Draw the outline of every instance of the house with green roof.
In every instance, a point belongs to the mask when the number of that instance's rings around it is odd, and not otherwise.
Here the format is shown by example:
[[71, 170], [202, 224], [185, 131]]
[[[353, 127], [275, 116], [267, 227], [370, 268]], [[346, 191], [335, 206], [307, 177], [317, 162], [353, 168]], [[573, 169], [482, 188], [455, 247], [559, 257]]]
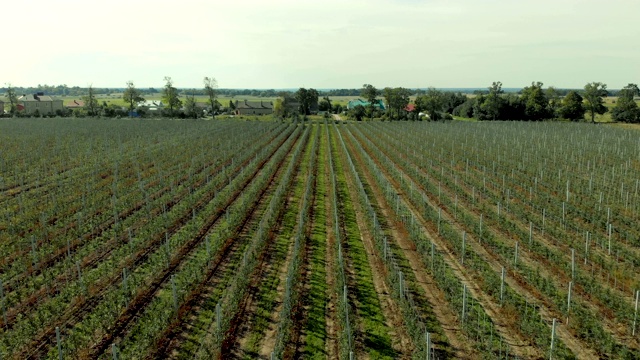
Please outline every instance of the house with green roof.
[[[355, 107], [359, 105], [368, 108], [371, 106], [371, 103], [362, 99], [356, 99], [348, 102], [347, 107], [348, 110], [354, 109]], [[379, 99], [376, 99], [373, 104], [374, 108], [377, 110], [385, 110], [385, 106], [383, 101]]]

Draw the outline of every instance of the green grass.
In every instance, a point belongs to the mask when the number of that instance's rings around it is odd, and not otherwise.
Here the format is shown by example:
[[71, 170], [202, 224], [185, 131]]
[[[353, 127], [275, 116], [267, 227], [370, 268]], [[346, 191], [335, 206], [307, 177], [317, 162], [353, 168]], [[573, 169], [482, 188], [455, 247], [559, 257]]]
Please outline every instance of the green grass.
[[315, 131], [321, 131], [318, 158], [319, 162], [316, 189], [316, 200], [314, 206], [314, 225], [309, 243], [311, 247], [310, 272], [310, 290], [307, 298], [303, 301], [309, 305], [306, 322], [304, 326], [305, 340], [303, 354], [304, 359], [326, 359], [325, 345], [327, 338], [326, 320], [327, 292], [325, 255], [327, 250], [326, 231], [327, 216], [325, 207], [327, 182], [324, 174], [329, 170], [325, 160], [327, 141], [324, 130], [319, 128]]
[[[252, 359], [258, 356], [261, 342], [269, 326], [272, 315], [276, 310], [279, 300], [284, 294], [277, 289], [280, 282], [280, 275], [279, 271], [286, 260], [289, 250], [292, 245], [292, 237], [296, 228], [302, 197], [305, 190], [307, 176], [310, 165], [311, 149], [314, 141], [310, 140], [306, 145], [305, 152], [295, 180], [294, 192], [285, 212], [281, 230], [271, 250], [271, 266], [265, 278], [260, 281], [259, 289], [256, 295], [256, 313], [251, 317], [252, 325], [250, 329], [249, 339], [245, 353], [245, 358]], [[314, 134], [309, 134], [311, 140]]]
[[[336, 177], [339, 205], [344, 223], [345, 239], [346, 244], [344, 248], [345, 258], [349, 259], [347, 265], [355, 271], [355, 278], [353, 282], [358, 286], [351, 285], [348, 290], [355, 295], [356, 321], [359, 325], [361, 333], [356, 335], [356, 341], [360, 340], [366, 352], [374, 359], [395, 359], [398, 355], [391, 345], [390, 330], [386, 324], [379, 300], [373, 284], [372, 270], [367, 259], [367, 255], [361, 240], [361, 235], [357, 224], [355, 210], [348, 192], [343, 164], [336, 151], [334, 158], [337, 168]], [[335, 135], [333, 139], [334, 152], [337, 146]], [[358, 337], [362, 337], [361, 341]]]
[[[434, 313], [431, 305], [428, 301], [423, 289], [419, 284], [408, 259], [406, 257], [404, 252], [395, 241], [389, 241], [388, 244], [397, 262], [397, 264], [403, 272], [404, 278], [412, 294], [417, 309], [421, 319], [432, 334], [432, 342], [435, 347], [447, 354], [452, 355], [452, 349], [439, 321]], [[383, 229], [390, 229], [392, 225], [387, 222], [391, 221], [385, 216], [377, 205], [375, 200], [373, 200], [372, 204]], [[376, 198], [370, 185], [365, 181], [363, 185], [367, 194], [371, 200]], [[362, 163], [356, 164], [358, 174], [363, 174]], [[389, 230], [384, 230], [388, 239], [394, 239]], [[393, 207], [393, 204], [386, 203], [389, 208]], [[394, 281], [392, 278], [388, 281]]]

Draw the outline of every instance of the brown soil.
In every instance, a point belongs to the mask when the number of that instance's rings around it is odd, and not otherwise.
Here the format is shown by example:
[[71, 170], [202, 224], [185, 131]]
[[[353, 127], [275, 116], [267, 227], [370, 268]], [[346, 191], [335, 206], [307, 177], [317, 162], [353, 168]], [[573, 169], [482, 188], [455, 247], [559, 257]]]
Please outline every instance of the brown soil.
[[[155, 351], [149, 358], [153, 358], [162, 354], [171, 353], [173, 357], [179, 355], [174, 351], [179, 348], [181, 342], [186, 338], [185, 333], [189, 331], [193, 322], [197, 321], [197, 312], [207, 300], [209, 294], [215, 290], [219, 280], [216, 276], [225, 273], [212, 268], [201, 284], [189, 296], [190, 301], [184, 302], [179, 311], [179, 315], [159, 339], [159, 343], [154, 347]], [[232, 246], [238, 246], [238, 242], [250, 241], [250, 232], [258, 223], [269, 198], [266, 194], [270, 194], [278, 184], [276, 181], [284, 169], [282, 165], [289, 156], [285, 156], [275, 172], [271, 177], [266, 188], [261, 193], [255, 201], [253, 207], [246, 213], [244, 222], [232, 233], [228, 240]], [[238, 320], [252, 308], [254, 297], [259, 287], [258, 281], [262, 273], [268, 271], [268, 266], [258, 266], [256, 271], [252, 276], [252, 280], [248, 293], [243, 301], [241, 309], [235, 318], [232, 325], [238, 331], [225, 341], [226, 345], [233, 344], [236, 340], [235, 335], [247, 329], [241, 328], [245, 325]], [[232, 256], [224, 252], [219, 261], [223, 261], [224, 266], [229, 266]], [[264, 251], [259, 262], [267, 265], [269, 257], [269, 251]], [[272, 229], [267, 247], [271, 246], [276, 230]], [[298, 138], [288, 150], [290, 155], [299, 139]]]
[[[638, 347], [638, 341], [629, 335], [628, 327], [610, 320], [615, 317], [607, 307], [596, 299], [591, 298], [581, 287], [576, 286], [572, 289], [579, 294], [587, 301], [585, 305], [589, 307], [593, 312], [609, 315], [604, 318], [603, 325], [604, 329], [610, 333], [618, 342], [626, 343], [633, 347]], [[559, 288], [566, 288], [570, 279], [560, 273], [557, 269], [557, 264], [552, 264], [546, 259], [532, 254], [528, 251], [520, 251], [518, 259], [531, 268], [538, 268], [541, 274], [548, 279], [554, 282], [555, 286]], [[514, 281], [518, 284], [517, 287], [522, 288], [526, 288], [528, 292], [535, 295], [536, 299], [545, 303], [547, 315], [553, 312], [550, 310], [555, 306], [547, 300], [546, 297], [534, 288], [528, 285], [526, 279], [516, 275], [516, 279], [507, 278], [507, 283]], [[478, 241], [477, 245], [474, 241], [474, 249], [482, 249], [482, 252], [486, 259], [491, 258], [492, 264], [499, 263], [498, 256], [489, 249], [484, 248]], [[492, 226], [491, 230], [499, 234], [500, 238], [504, 240], [512, 246], [515, 246], [515, 242], [510, 235], [504, 233]], [[456, 223], [459, 230], [464, 226], [456, 222], [449, 209], [443, 208], [443, 214], [446, 220], [452, 223]], [[557, 249], [558, 246], [550, 243], [544, 236], [538, 236], [536, 240], [551, 248]], [[446, 186], [442, 186], [443, 194], [452, 198], [454, 196]], [[468, 210], [473, 213], [477, 220], [480, 215], [477, 210]], [[414, 183], [415, 187], [426, 194], [421, 185]], [[562, 318], [561, 313], [554, 312], [551, 314], [557, 318]], [[512, 219], [523, 230], [525, 230], [524, 225], [517, 221]], [[431, 207], [435, 200], [432, 196], [427, 196], [430, 200]], [[466, 202], [463, 200], [457, 204], [465, 206]], [[408, 179], [412, 177], [401, 170]], [[527, 297], [528, 302], [533, 300], [529, 297]], [[494, 266], [497, 272], [501, 270]], [[473, 241], [473, 236], [468, 238]], [[419, 171], [426, 176], [422, 170]], [[545, 266], [538, 266], [543, 263]]]
[[[540, 314], [550, 323], [552, 318], [560, 318], [559, 314], [555, 314], [549, 309], [553, 306], [548, 302], [544, 296], [526, 284], [526, 281], [508, 276], [505, 281], [512, 289], [522, 295], [530, 302], [534, 302], [540, 304]], [[598, 357], [594, 351], [585, 344], [572, 335], [567, 328], [563, 326], [556, 327], [558, 336], [565, 344], [569, 349], [581, 358], [589, 359]], [[468, 241], [467, 244], [471, 245], [475, 252], [483, 257], [496, 272], [501, 271], [501, 266], [499, 260], [471, 236], [467, 236]], [[497, 320], [495, 325], [502, 326], [498, 321], [503, 322], [507, 324], [509, 319], [504, 316], [499, 315], [499, 307], [492, 303], [491, 299], [482, 293], [484, 299], [492, 306], [491, 312], [486, 311], [492, 318]], [[425, 229], [428, 228], [427, 223], [409, 201], [404, 201], [410, 208], [412, 212], [420, 221]], [[462, 227], [447, 211], [443, 211], [443, 218], [454, 225], [458, 230], [462, 232]], [[524, 341], [520, 338], [519, 346], [526, 346], [531, 355], [538, 351], [534, 348], [528, 345], [528, 342]], [[434, 207], [432, 196], [427, 196], [428, 202], [430, 206]], [[457, 257], [447, 249], [443, 248], [453, 260]], [[399, 188], [398, 184], [392, 179], [389, 179], [395, 188]], [[471, 281], [476, 288], [475, 291], [480, 292], [482, 291], [475, 285], [475, 281]], [[446, 197], [452, 194], [445, 192]], [[510, 340], [511, 346], [515, 346]], [[421, 187], [417, 188], [423, 191]], [[402, 173], [408, 177], [406, 173]], [[513, 323], [510, 327], [514, 327]], [[514, 350], [518, 350], [517, 346]], [[494, 317], [494, 314], [499, 317]]]
[[[454, 351], [456, 358], [461, 359], [471, 359], [478, 355], [469, 345], [460, 329], [457, 317], [446, 304], [444, 293], [437, 287], [434, 280], [425, 271], [419, 255], [414, 246], [408, 239], [408, 235], [400, 222], [394, 221], [390, 221], [389, 225], [389, 229], [393, 238], [402, 250], [405, 257], [409, 262], [413, 273], [424, 292], [428, 301], [431, 305], [435, 315], [441, 325], [446, 336]], [[374, 182], [368, 170], [364, 170], [365, 179], [369, 184], [374, 193], [376, 202], [385, 218], [389, 220], [394, 219], [384, 197], [377, 186], [373, 186]], [[351, 153], [356, 161], [362, 164], [362, 160], [352, 146]], [[381, 259], [377, 257], [377, 262], [376, 267], [384, 269]], [[375, 251], [370, 239], [367, 247], [368, 251]], [[362, 221], [362, 210], [359, 213], [359, 221]], [[399, 315], [399, 309], [394, 312]], [[349, 141], [346, 142], [349, 147]]]
[[[120, 316], [114, 327], [104, 335], [100, 341], [93, 345], [89, 352], [94, 355], [104, 352], [112, 340], [127, 330], [135, 316], [146, 307], [162, 284], [179, 265], [186, 255], [202, 240], [207, 231], [217, 220], [224, 213], [224, 209], [229, 206], [239, 195], [244, 187], [249, 186], [250, 178], [240, 190], [233, 194], [223, 208], [208, 220], [208, 225], [203, 228], [198, 236], [182, 247], [172, 261], [168, 269], [157, 276], [150, 286], [146, 288], [136, 295], [127, 308]], [[108, 279], [106, 283], [95, 284], [89, 288], [90, 297], [83, 297], [73, 305], [53, 324], [44, 329], [42, 333], [34, 339], [28, 347], [21, 349], [19, 357], [26, 358], [28, 353], [30, 357], [38, 358], [42, 356], [48, 345], [52, 343], [55, 335], [55, 327], [59, 325], [61, 330], [71, 327], [76, 323], [98, 303], [110, 288], [109, 284], [114, 284], [120, 280], [120, 273], [115, 271], [115, 275]], [[128, 258], [131, 263], [127, 267], [132, 268], [143, 262], [162, 242], [165, 234], [159, 234], [152, 242], [153, 246], [144, 249], [134, 256]], [[171, 233], [175, 231], [191, 217], [191, 211], [175, 222], [170, 229]], [[267, 160], [266, 158], [258, 165], [254, 176], [262, 169]], [[197, 206], [203, 206], [206, 199], [202, 199]]]
[[[12, 327], [16, 316], [37, 303], [57, 293], [60, 287], [65, 285], [69, 275], [65, 272], [50, 282], [54, 284], [47, 287], [42, 287], [27, 298], [7, 311], [7, 326]], [[99, 251], [94, 252], [87, 256], [80, 262], [80, 266], [83, 271], [94, 267], [105, 258], [119, 245], [126, 241], [128, 235], [124, 234], [116, 238], [111, 239], [100, 247]], [[90, 232], [81, 237], [70, 242], [70, 247], [69, 251], [73, 252], [87, 241], [93, 239], [109, 228], [114, 225], [114, 219], [110, 217], [107, 221], [97, 226]], [[31, 268], [30, 271], [24, 273], [24, 276], [35, 276], [45, 271], [48, 267], [53, 265], [64, 258], [67, 252], [67, 246], [60, 249], [49, 257], [41, 261], [36, 268]], [[145, 202], [140, 202], [131, 208], [122, 211], [119, 215], [119, 219], [124, 219], [140, 209], [144, 206]], [[177, 194], [170, 199], [164, 205], [168, 211], [179, 202], [180, 198], [186, 195], [186, 189], [183, 193]], [[166, 187], [149, 196], [151, 200], [158, 198], [171, 189]], [[249, 160], [243, 164], [239, 164], [234, 170], [235, 175], [247, 164]], [[228, 165], [232, 162], [230, 160], [213, 170], [214, 175], [221, 168]], [[8, 287], [5, 283], [5, 291], [12, 291], [11, 282]], [[204, 179], [193, 186], [198, 187], [204, 185]], [[160, 209], [154, 209], [153, 217], [160, 213]], [[208, 198], [202, 199], [201, 204], [205, 204]], [[211, 196], [214, 195], [219, 190], [211, 192]], [[135, 232], [137, 226], [130, 229]], [[182, 181], [186, 180], [187, 176], [183, 176]], [[207, 167], [202, 167], [200, 171], [203, 171]], [[191, 214], [186, 214], [184, 218], [187, 218]], [[76, 226], [74, 223], [68, 226]], [[269, 141], [274, 140], [271, 137]], [[20, 277], [17, 282], [22, 278]]]

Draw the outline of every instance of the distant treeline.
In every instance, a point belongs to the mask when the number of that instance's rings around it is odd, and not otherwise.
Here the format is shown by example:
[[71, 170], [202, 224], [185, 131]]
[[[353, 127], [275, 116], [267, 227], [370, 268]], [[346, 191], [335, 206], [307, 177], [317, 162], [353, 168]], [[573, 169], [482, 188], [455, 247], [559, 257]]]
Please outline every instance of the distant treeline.
[[[13, 87], [17, 94], [28, 94], [42, 92], [47, 95], [79, 97], [88, 94], [88, 87], [79, 87], [77, 86], [69, 87], [65, 85], [45, 85], [47, 84], [34, 87]], [[269, 89], [216, 89], [218, 95], [227, 97], [246, 96], [271, 98], [281, 96], [284, 94], [293, 94], [297, 90]], [[319, 96], [349, 96], [360, 97], [362, 89], [342, 89], [318, 90]], [[456, 92], [478, 95], [489, 93], [488, 89], [460, 88], [438, 89], [443, 92]], [[102, 95], [118, 94], [123, 92], [126, 88], [93, 88], [94, 93]], [[201, 88], [197, 89], [179, 88], [181, 95], [206, 95], [205, 90]], [[161, 93], [162, 88], [151, 88], [139, 88], [138, 90], [145, 95]], [[414, 96], [426, 94], [427, 89], [408, 89], [413, 97]], [[563, 96], [578, 89], [562, 89], [556, 88], [557, 96]], [[523, 89], [502, 89], [506, 93], [522, 94]], [[617, 96], [620, 90], [614, 90], [608, 89], [608, 96]], [[0, 93], [6, 93], [7, 87], [0, 87]]]

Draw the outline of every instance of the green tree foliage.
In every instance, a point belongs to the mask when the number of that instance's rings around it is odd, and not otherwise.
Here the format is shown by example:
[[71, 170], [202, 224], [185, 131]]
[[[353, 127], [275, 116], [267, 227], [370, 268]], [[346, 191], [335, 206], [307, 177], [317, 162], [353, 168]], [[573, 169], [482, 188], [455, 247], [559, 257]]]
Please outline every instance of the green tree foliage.
[[382, 94], [377, 88], [370, 84], [364, 84], [361, 90], [360, 94], [369, 104], [369, 117], [373, 118], [374, 111], [374, 107], [377, 97]]
[[551, 118], [551, 112], [549, 106], [549, 101], [543, 89], [543, 82], [532, 82], [531, 86], [526, 87], [522, 90], [521, 99], [525, 106], [524, 111], [525, 118], [528, 120], [541, 120]]
[[277, 98], [274, 103], [274, 115], [277, 117], [281, 119], [286, 117], [286, 107], [283, 98]]
[[491, 87], [488, 88], [489, 92], [482, 103], [482, 111], [488, 119], [496, 120], [500, 118], [500, 114], [502, 107], [504, 104], [504, 100], [501, 96], [503, 93], [502, 86], [502, 82], [493, 82]]
[[563, 99], [558, 113], [559, 117], [570, 120], [575, 121], [579, 121], [584, 120], [585, 109], [582, 96], [578, 92], [574, 91], [570, 91]]
[[123, 100], [128, 104], [128, 108], [130, 115], [137, 105], [137, 104], [146, 100], [142, 96], [141, 92], [135, 88], [133, 81], [128, 81], [127, 86], [123, 94]]
[[330, 112], [332, 110], [332, 106], [331, 101], [328, 96], [324, 96], [326, 97], [323, 97], [319, 104], [319, 110], [322, 111], [326, 111]]
[[218, 84], [216, 79], [212, 77], [205, 77], [203, 81], [204, 85], [204, 91], [208, 98], [209, 106], [211, 114], [215, 119], [215, 113], [219, 108], [218, 103], [216, 99], [217, 95]]
[[397, 88], [393, 88], [387, 87], [382, 92], [388, 106], [388, 110], [389, 118], [392, 119], [394, 118], [394, 110], [396, 114], [396, 118], [400, 118], [403, 110], [409, 103], [411, 92], [407, 89], [401, 87]]
[[451, 114], [455, 108], [463, 104], [468, 100], [466, 96], [460, 92], [455, 93], [453, 92], [443, 92], [443, 107], [442, 111]]
[[608, 93], [606, 89], [608, 85], [598, 82], [593, 82], [585, 85], [584, 90], [584, 98], [586, 101], [586, 109], [589, 113], [591, 117], [591, 122], [595, 124], [595, 114], [605, 114], [608, 110], [604, 103], [603, 97], [607, 97]]
[[361, 121], [362, 119], [366, 114], [366, 109], [361, 105], [357, 105], [352, 109], [350, 110], [349, 115], [350, 117], [354, 118], [358, 121]]
[[475, 98], [469, 98], [463, 103], [455, 107], [452, 112], [453, 115], [456, 116], [467, 118], [472, 118], [474, 115], [474, 108], [476, 107], [476, 103], [477, 99]]
[[550, 86], [546, 91], [546, 96], [549, 102], [549, 114], [551, 118], [555, 118], [559, 117], [559, 110], [562, 104], [560, 96], [560, 91], [554, 87]]
[[197, 119], [199, 117], [200, 113], [198, 109], [197, 104], [195, 97], [196, 96], [192, 94], [186, 96], [184, 107], [185, 116], [189, 118]]
[[166, 76], [164, 77], [165, 85], [162, 92], [162, 101], [167, 105], [168, 109], [168, 114], [171, 118], [174, 116], [176, 110], [179, 109], [182, 104], [181, 100], [179, 98], [178, 90], [173, 86], [173, 82], [171, 77]]
[[526, 115], [526, 105], [524, 99], [516, 94], [511, 93], [502, 96], [503, 101], [500, 110], [499, 120], [525, 120], [529, 118]]
[[17, 95], [15, 90], [12, 86], [11, 84], [6, 84], [6, 90], [5, 97], [8, 99], [9, 103], [9, 112], [12, 116], [16, 113], [17, 109], [18, 100]]
[[427, 94], [417, 96], [415, 102], [415, 107], [417, 112], [425, 111], [428, 113], [430, 120], [438, 120], [442, 117], [441, 114], [444, 106], [445, 96], [442, 92], [431, 87], [426, 93]]
[[640, 90], [637, 84], [629, 84], [619, 92], [616, 107], [612, 111], [612, 119], [616, 121], [637, 123], [640, 122], [640, 111], [634, 97], [640, 95]]
[[309, 89], [301, 88], [295, 93], [295, 99], [299, 102], [300, 106], [300, 113], [308, 116], [311, 112], [311, 108], [318, 104], [318, 99], [319, 95], [318, 91], [312, 88]]
[[84, 106], [89, 116], [95, 116], [99, 115], [99, 104], [94, 90], [92, 86], [91, 85], [88, 87], [88, 91], [87, 95], [83, 96]]

